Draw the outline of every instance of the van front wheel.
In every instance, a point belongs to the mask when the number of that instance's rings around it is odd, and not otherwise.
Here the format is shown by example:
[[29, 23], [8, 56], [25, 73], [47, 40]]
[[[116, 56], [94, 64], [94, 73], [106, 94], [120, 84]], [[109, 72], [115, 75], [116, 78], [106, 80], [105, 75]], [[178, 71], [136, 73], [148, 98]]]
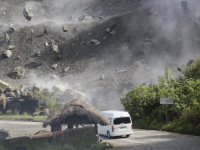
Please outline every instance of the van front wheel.
[[126, 138], [130, 137], [130, 135], [126, 135]]
[[107, 137], [110, 139], [111, 138], [109, 130], [107, 133]]

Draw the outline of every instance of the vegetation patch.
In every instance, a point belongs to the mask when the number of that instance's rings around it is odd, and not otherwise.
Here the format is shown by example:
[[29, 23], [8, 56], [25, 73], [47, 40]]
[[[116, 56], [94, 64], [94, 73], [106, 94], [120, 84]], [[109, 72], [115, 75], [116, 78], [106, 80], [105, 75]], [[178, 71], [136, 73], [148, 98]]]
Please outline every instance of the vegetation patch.
[[[158, 85], [152, 85], [146, 86], [144, 83], [136, 87], [133, 87], [131, 91], [126, 94], [122, 94], [121, 101], [125, 108], [130, 114], [132, 118], [134, 127], [136, 128], [151, 129], [156, 129], [174, 132], [187, 134], [200, 135], [200, 129], [199, 131], [200, 123], [200, 64], [200, 58], [196, 62], [189, 66], [185, 67], [184, 73], [183, 77], [174, 78], [168, 66], [165, 69], [165, 75], [158, 78]], [[160, 98], [164, 98], [166, 97], [174, 99], [174, 105], [160, 105]], [[166, 114], [168, 114], [168, 118], [169, 122], [166, 125]]]
[[33, 94], [31, 94], [31, 97], [35, 99], [38, 99], [40, 103], [40, 105], [42, 105], [50, 109], [50, 111], [54, 111], [53, 110], [58, 108], [60, 106], [60, 102], [59, 102], [54, 98], [51, 97], [51, 95], [49, 95], [44, 92], [40, 92], [36, 90], [35, 90]]
[[48, 117], [46, 116], [35, 116], [33, 117], [32, 115], [24, 114], [22, 115], [0, 115], [0, 120], [4, 120], [17, 121], [29, 121], [38, 122], [42, 122]]

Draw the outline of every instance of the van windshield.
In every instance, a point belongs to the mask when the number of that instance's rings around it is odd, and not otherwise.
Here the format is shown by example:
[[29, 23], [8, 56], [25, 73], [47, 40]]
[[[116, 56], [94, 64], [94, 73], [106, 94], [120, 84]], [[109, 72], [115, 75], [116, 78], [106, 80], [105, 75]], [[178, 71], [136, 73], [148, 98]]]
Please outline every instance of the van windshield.
[[114, 120], [114, 125], [122, 124], [122, 123], [126, 124], [131, 123], [130, 117], [124, 117], [120, 118], [116, 118], [112, 119]]

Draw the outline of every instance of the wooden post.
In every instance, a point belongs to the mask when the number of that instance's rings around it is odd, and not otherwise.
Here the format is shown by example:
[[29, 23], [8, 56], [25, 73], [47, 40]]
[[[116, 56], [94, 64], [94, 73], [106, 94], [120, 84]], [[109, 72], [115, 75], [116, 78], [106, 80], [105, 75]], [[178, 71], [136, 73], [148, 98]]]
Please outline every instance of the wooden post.
[[73, 124], [68, 124], [68, 129], [73, 129]]
[[97, 123], [95, 123], [95, 132], [96, 142], [98, 143], [99, 142], [98, 131]]

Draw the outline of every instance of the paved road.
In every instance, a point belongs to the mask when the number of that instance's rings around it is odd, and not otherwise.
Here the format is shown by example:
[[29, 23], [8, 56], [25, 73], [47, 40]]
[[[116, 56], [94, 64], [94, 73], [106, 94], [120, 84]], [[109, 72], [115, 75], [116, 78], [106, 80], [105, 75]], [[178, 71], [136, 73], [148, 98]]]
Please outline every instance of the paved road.
[[134, 129], [133, 132], [133, 136], [132, 134], [129, 138], [121, 137], [120, 137], [109, 139], [103, 136], [101, 136], [104, 141], [107, 141], [113, 145], [115, 150], [200, 150], [200, 137], [172, 133], [160, 131], [144, 130], [140, 130]]
[[[133, 135], [132, 135], [128, 138], [123, 137], [119, 137], [110, 139], [105, 138], [107, 137], [102, 136], [103, 141], [107, 141], [113, 145], [114, 145], [114, 150], [200, 150], [200, 137], [198, 137], [187, 135], [178, 134], [160, 131], [144, 130], [140, 130], [134, 129], [133, 131]], [[28, 122], [8, 121], [0, 121], [0, 128], [7, 129], [11, 131], [11, 135], [14, 136], [23, 135], [27, 135], [35, 133], [40, 130], [46, 130], [50, 131], [50, 128], [42, 128], [42, 123], [32, 122]], [[63, 126], [63, 130], [65, 127], [67, 126]]]

